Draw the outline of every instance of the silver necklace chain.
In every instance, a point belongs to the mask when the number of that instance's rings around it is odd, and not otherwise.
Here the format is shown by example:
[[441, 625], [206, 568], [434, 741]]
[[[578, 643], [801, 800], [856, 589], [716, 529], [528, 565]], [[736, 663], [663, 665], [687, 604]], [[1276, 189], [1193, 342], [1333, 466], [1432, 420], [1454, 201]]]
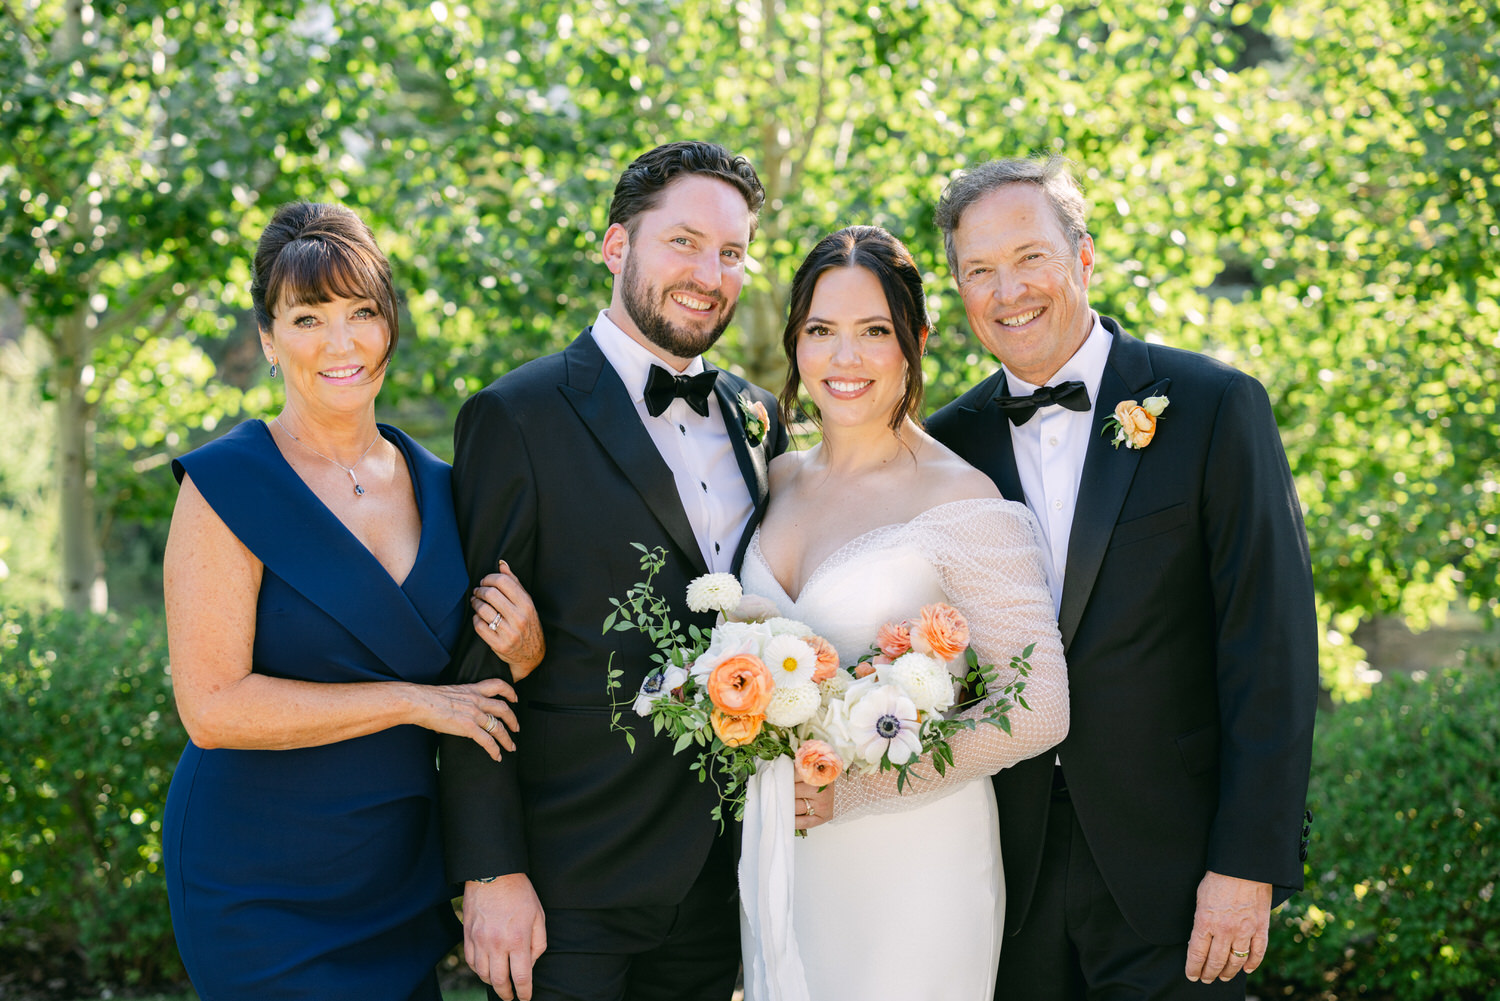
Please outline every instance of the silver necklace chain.
[[279, 416], [272, 419], [278, 426], [297, 443], [317, 456], [341, 469], [349, 475], [353, 484], [353, 489], [356, 496], [363, 496], [366, 491], [359, 482], [354, 470], [367, 455], [374, 445], [381, 437], [378, 431], [375, 437], [354, 464], [346, 466], [322, 453], [301, 439], [281, 422]]

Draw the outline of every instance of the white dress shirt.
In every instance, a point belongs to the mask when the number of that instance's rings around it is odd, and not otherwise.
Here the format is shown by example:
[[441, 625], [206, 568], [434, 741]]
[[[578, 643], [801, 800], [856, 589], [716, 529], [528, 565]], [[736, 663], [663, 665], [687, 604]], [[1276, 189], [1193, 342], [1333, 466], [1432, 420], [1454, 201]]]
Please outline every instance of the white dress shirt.
[[[1112, 342], [1112, 335], [1104, 329], [1095, 312], [1091, 332], [1073, 356], [1047, 382], [1053, 386], [1073, 379], [1085, 383], [1091, 405], [1087, 412], [1073, 411], [1054, 404], [1039, 409], [1024, 425], [1011, 424], [1011, 433], [1017, 468], [1028, 506], [1037, 517], [1045, 541], [1044, 557], [1055, 610], [1060, 609], [1069, 542], [1086, 451], [1092, 435], [1100, 432], [1095, 420], [1102, 377]], [[1041, 387], [1024, 381], [1006, 369], [1007, 392], [1014, 396], [1026, 396]]]
[[738, 419], [739, 414], [724, 416], [716, 394], [708, 396], [708, 416], [702, 418], [681, 398], [675, 398], [659, 416], [650, 416], [643, 397], [651, 365], [656, 365], [676, 375], [697, 375], [706, 369], [701, 357], [696, 358], [679, 374], [618, 327], [604, 311], [599, 312], [591, 333], [596, 343], [626, 387], [643, 424], [674, 477], [677, 490], [709, 571], [730, 572], [737, 547], [753, 511], [753, 502], [734, 453], [725, 419]]

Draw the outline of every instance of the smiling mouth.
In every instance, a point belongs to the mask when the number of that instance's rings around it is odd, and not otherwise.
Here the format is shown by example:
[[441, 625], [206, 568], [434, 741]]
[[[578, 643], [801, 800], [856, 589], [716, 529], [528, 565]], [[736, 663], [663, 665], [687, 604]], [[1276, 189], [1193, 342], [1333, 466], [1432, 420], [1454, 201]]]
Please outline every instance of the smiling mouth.
[[1039, 316], [1044, 312], [1044, 308], [1040, 308], [1015, 316], [998, 319], [1000, 325], [1008, 327], [1018, 327], [1026, 324]]
[[836, 395], [850, 395], [859, 393], [871, 385], [874, 380], [824, 380], [824, 385]]
[[362, 370], [363, 366], [351, 366], [351, 367], [323, 370], [319, 374], [327, 378], [338, 380], [348, 379], [356, 375]]
[[714, 300], [697, 296], [683, 291], [674, 291], [669, 293], [670, 298], [678, 304], [691, 310], [702, 312], [712, 311], [716, 304]]

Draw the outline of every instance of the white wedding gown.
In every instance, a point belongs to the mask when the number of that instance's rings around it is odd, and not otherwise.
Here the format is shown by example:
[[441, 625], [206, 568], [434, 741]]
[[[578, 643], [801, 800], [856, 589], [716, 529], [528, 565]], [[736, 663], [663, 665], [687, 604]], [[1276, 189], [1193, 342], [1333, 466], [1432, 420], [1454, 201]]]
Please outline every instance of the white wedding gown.
[[[988, 776], [1011, 764], [1047, 751], [1067, 734], [1067, 683], [1059, 636], [1033, 517], [1024, 505], [998, 500], [966, 500], [938, 505], [909, 522], [877, 528], [846, 543], [816, 568], [795, 600], [787, 595], [767, 566], [755, 533], [741, 572], [745, 592], [773, 599], [783, 615], [802, 621], [836, 646], [846, 666], [868, 651], [881, 623], [914, 617], [923, 604], [945, 601], [966, 615], [978, 661], [1004, 668], [1029, 644], [1036, 643], [1024, 696], [1031, 708], [1011, 711], [1012, 735], [985, 724], [952, 740], [955, 763], [941, 779], [924, 764], [923, 779], [897, 794], [892, 773], [844, 777], [835, 784], [835, 817], [796, 841], [793, 851], [793, 931], [811, 1001], [882, 997], [939, 1001], [988, 1001], [992, 996], [1004, 922], [1005, 892], [993, 788]], [[746, 943], [756, 943], [758, 930], [742, 928]], [[746, 1001], [777, 1001], [749, 991]]]

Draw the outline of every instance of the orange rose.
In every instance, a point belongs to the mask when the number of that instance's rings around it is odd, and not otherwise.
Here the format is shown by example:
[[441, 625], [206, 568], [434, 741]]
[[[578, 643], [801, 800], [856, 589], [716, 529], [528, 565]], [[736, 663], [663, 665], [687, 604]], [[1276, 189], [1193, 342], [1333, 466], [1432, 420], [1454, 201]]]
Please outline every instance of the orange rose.
[[816, 655], [816, 666], [811, 679], [813, 683], [819, 683], [832, 677], [836, 672], [839, 666], [839, 656], [837, 651], [831, 643], [819, 636], [814, 635], [803, 638], [812, 647]]
[[878, 665], [873, 661], [864, 661], [855, 666], [854, 673], [855, 678], [860, 679], [864, 678], [876, 672]]
[[1157, 418], [1134, 400], [1123, 400], [1115, 408], [1114, 416], [1120, 426], [1120, 432], [1128, 447], [1139, 449], [1150, 443], [1155, 433]]
[[771, 698], [775, 688], [775, 682], [765, 664], [753, 654], [735, 654], [722, 661], [710, 672], [706, 685], [707, 694], [716, 708], [727, 715], [736, 716], [763, 713]]
[[911, 628], [911, 645], [913, 649], [945, 662], [950, 661], [962, 654], [969, 644], [969, 628], [963, 615], [951, 606], [941, 603], [935, 603], [923, 607], [920, 611], [918, 624]]
[[711, 726], [716, 735], [727, 747], [739, 747], [752, 741], [760, 733], [766, 717], [762, 714], [730, 715], [715, 709], [711, 714]]
[[794, 757], [794, 764], [797, 778], [806, 784], [823, 787], [835, 781], [844, 770], [844, 763], [828, 744], [820, 740], [809, 740], [800, 745]]
[[877, 632], [876, 643], [883, 653], [893, 660], [908, 652], [911, 648], [911, 637], [908, 622], [887, 622], [880, 627]]

